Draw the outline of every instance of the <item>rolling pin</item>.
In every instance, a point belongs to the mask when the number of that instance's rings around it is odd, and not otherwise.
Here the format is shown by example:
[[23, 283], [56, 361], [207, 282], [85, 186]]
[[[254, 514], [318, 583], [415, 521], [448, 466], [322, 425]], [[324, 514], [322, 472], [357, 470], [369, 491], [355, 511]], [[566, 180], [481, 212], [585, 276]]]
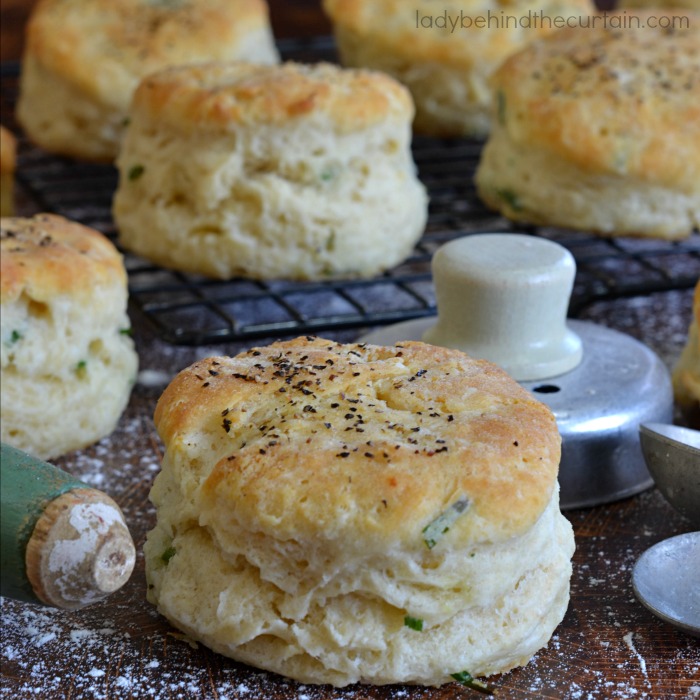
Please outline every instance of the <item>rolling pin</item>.
[[119, 506], [107, 495], [76, 479], [66, 472], [6, 444], [2, 444], [0, 466], [0, 557], [1, 561], [0, 594], [11, 598], [71, 610], [75, 610], [99, 601], [120, 588], [129, 579], [135, 563], [135, 547]]

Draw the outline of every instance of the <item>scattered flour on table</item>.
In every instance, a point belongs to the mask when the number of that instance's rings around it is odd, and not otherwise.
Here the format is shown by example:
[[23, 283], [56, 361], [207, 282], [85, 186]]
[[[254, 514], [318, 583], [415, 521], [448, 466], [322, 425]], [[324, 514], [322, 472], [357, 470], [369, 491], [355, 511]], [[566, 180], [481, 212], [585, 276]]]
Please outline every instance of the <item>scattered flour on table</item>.
[[[145, 473], [156, 471], [160, 468], [159, 458], [151, 449], [145, 450], [143, 444], [137, 438], [142, 436], [144, 432], [156, 433], [152, 425], [144, 426], [145, 418], [138, 416], [121, 421], [119, 435], [106, 438], [84, 451], [73, 453], [66, 458], [66, 467], [70, 467], [70, 472], [92, 486], [105, 485], [111, 477], [118, 478], [121, 485], [125, 476], [133, 478], [134, 482], [141, 481]], [[112, 464], [118, 464], [118, 468], [113, 474], [105, 469], [108, 460]]]
[[139, 384], [149, 388], [163, 388], [170, 383], [174, 375], [163, 370], [143, 369], [138, 374], [137, 380]]
[[646, 662], [635, 646], [633, 641], [634, 635], [633, 631], [623, 635], [623, 639], [629, 648], [631, 652], [635, 655], [638, 661], [643, 674], [647, 680], [647, 683], [649, 680]]

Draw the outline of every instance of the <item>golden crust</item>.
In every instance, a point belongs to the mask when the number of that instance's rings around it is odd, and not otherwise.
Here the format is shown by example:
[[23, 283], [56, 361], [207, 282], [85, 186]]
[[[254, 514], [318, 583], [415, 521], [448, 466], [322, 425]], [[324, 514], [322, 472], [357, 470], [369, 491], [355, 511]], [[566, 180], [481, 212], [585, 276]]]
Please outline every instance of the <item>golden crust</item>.
[[16, 139], [10, 131], [0, 124], [0, 173], [14, 173], [16, 165]]
[[[495, 365], [471, 359], [461, 352], [409, 341], [393, 347], [344, 344], [306, 337], [254, 349], [233, 358], [215, 357], [202, 360], [179, 374], [160, 398], [155, 413], [156, 426], [172, 458], [179, 462], [191, 442], [211, 441], [203, 460], [184, 461], [184, 470], [200, 473], [205, 512], [228, 510], [245, 528], [282, 538], [337, 540], [350, 549], [382, 550], [395, 545], [418, 551], [426, 549], [421, 530], [461, 499], [469, 498], [469, 509], [450, 528], [450, 546], [463, 547], [479, 541], [497, 542], [527, 531], [538, 519], [553, 495], [560, 456], [560, 440], [553, 414]], [[206, 464], [206, 454], [217, 454], [216, 464]]]
[[[520, 48], [526, 43], [551, 32], [551, 27], [537, 25], [531, 28], [491, 26], [462, 28], [459, 24], [454, 29], [448, 24], [443, 30], [436, 26], [438, 19], [447, 13], [452, 21], [461, 21], [462, 15], [487, 18], [490, 11], [497, 19], [503, 14], [522, 17], [529, 11], [565, 15], [587, 15], [593, 13], [593, 5], [587, 0], [573, 0], [515, 4], [507, 0], [453, 0], [443, 3], [417, 0], [323, 0], [323, 7], [337, 27], [383, 43], [392, 53], [409, 58], [411, 62], [434, 62], [467, 68], [480, 62], [497, 63]], [[433, 26], [427, 27], [420, 23], [424, 17], [432, 20]]]
[[106, 99], [108, 90], [114, 90], [114, 104], [120, 106], [124, 95], [133, 89], [133, 81], [165, 66], [213, 58], [220, 53], [222, 58], [230, 56], [251, 32], [268, 26], [268, 8], [264, 0], [177, 0], [172, 2], [153, 0], [40, 0], [27, 24], [26, 53], [56, 74], [67, 79], [88, 94]]
[[[603, 25], [602, 18], [592, 27], [567, 28], [523, 50], [506, 61], [494, 75], [493, 86], [499, 97], [499, 121], [513, 143], [536, 147], [594, 174], [607, 174], [675, 188], [687, 194], [700, 192], [700, 16], [692, 15], [687, 29], [614, 29]], [[649, 14], [638, 13], [645, 23]]]
[[0, 219], [0, 302], [4, 304], [15, 302], [24, 291], [35, 301], [49, 301], [56, 294], [70, 294], [76, 301], [88, 304], [96, 285], [117, 285], [125, 287], [126, 277], [121, 256], [111, 242], [99, 232], [59, 216], [48, 214], [39, 214], [31, 218], [9, 217]]
[[340, 132], [362, 129], [395, 115], [403, 120], [413, 117], [413, 104], [407, 90], [386, 75], [365, 71], [345, 70], [329, 64], [304, 65], [290, 62], [279, 66], [266, 66], [241, 63], [214, 63], [170, 68], [148, 77], [141, 83], [134, 97], [133, 111], [143, 110], [155, 119], [164, 119], [173, 125], [208, 127], [225, 129], [232, 123], [268, 124], [281, 125], [288, 121], [316, 114], [325, 114], [333, 121]]

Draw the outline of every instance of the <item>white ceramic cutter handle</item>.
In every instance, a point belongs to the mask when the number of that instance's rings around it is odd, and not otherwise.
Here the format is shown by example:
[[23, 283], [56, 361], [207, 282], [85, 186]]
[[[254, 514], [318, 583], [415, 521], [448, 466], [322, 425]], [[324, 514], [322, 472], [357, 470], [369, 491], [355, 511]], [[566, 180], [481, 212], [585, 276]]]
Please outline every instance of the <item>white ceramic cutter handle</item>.
[[490, 233], [473, 235], [451, 241], [440, 248], [434, 256], [432, 266], [439, 320], [422, 336], [425, 342], [461, 350], [474, 357], [487, 359], [499, 365], [518, 381], [536, 381], [564, 374], [578, 365], [583, 357], [581, 339], [566, 326], [566, 317], [576, 269], [573, 257], [565, 248], [548, 240], [520, 234]]

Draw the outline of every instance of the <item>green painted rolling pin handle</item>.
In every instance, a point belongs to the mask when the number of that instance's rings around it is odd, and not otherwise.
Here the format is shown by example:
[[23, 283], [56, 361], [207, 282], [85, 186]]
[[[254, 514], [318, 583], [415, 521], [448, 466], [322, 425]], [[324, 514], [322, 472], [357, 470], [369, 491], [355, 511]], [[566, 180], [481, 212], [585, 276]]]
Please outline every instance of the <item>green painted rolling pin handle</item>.
[[129, 579], [135, 563], [135, 547], [119, 506], [109, 497], [54, 466], [3, 443], [1, 448], [0, 473], [0, 520], [1, 596], [72, 610], [97, 602], [120, 588]]

